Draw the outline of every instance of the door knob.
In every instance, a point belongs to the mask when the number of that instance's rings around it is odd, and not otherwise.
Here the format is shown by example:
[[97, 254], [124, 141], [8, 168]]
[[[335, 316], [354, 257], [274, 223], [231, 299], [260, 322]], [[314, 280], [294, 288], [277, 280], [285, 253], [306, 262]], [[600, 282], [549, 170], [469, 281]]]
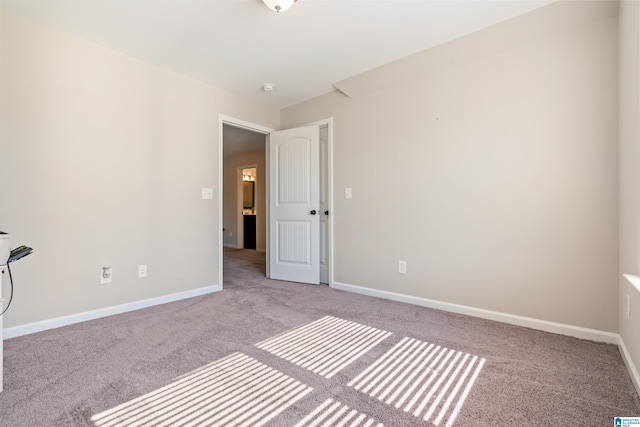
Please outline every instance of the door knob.
[[328, 216], [329, 215], [329, 211], [327, 210], [323, 212], [325, 213], [324, 214]]
[[315, 210], [311, 210], [310, 213], [312, 215], [316, 215], [317, 211]]

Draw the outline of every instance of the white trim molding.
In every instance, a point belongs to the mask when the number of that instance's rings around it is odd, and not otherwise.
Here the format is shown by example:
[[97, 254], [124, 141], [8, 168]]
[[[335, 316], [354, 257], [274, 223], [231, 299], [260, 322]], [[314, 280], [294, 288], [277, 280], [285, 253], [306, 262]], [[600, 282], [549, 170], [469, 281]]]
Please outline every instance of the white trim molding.
[[8, 339], [82, 322], [150, 307], [167, 303], [204, 295], [222, 290], [221, 285], [213, 285], [196, 289], [132, 302], [123, 304], [65, 316], [50, 319], [7, 328], [3, 330], [4, 339]]
[[636, 275], [627, 274], [623, 274], [623, 278], [624, 276], [630, 284], [639, 292], [640, 292], [640, 277]]
[[[635, 387], [640, 396], [640, 375], [636, 366], [634, 365], [633, 360], [621, 335], [619, 345], [621, 354], [625, 363], [630, 374]], [[640, 278], [638, 275], [630, 274], [623, 274], [623, 276], [631, 285], [636, 291], [640, 292]]]
[[328, 194], [328, 204], [327, 208], [329, 211], [328, 224], [328, 251], [327, 255], [328, 259], [328, 265], [327, 280], [329, 287], [333, 287], [334, 267], [334, 221], [335, 213], [334, 209], [335, 205], [334, 201], [333, 182], [333, 117], [328, 117], [320, 120], [305, 124], [306, 125], [310, 125], [327, 126], [327, 173], [326, 182]]
[[[247, 121], [222, 114], [218, 115], [218, 139], [217, 143], [218, 155], [218, 188], [218, 209], [217, 228], [219, 231], [218, 249], [219, 247], [218, 264], [218, 282], [222, 291], [223, 286], [223, 248], [224, 246], [222, 229], [223, 231], [223, 171], [224, 167], [223, 150], [224, 139], [223, 134], [223, 129], [225, 124], [235, 127], [266, 135], [267, 141], [265, 145], [265, 152], [268, 154], [268, 136], [274, 129]], [[266, 172], [267, 179], [264, 185], [268, 186], [268, 155], [265, 159]], [[269, 218], [267, 209], [266, 223], [268, 224]], [[267, 276], [268, 274], [268, 258], [269, 254], [267, 252]], [[266, 207], [269, 202], [267, 192]], [[269, 238], [268, 233], [268, 226], [267, 229], [267, 239]], [[240, 246], [238, 241], [238, 247]]]
[[633, 362], [631, 357], [623, 340], [622, 337], [619, 337], [619, 341], [618, 343], [621, 355], [629, 373], [632, 381], [637, 392], [640, 396], [640, 375], [636, 367]]
[[368, 288], [338, 282], [334, 282], [333, 287], [342, 290], [420, 306], [501, 322], [548, 332], [570, 336], [583, 339], [614, 344], [619, 344], [619, 334], [542, 320], [521, 316], [462, 305], [434, 300], [402, 294]]
[[359, 294], [421, 306], [505, 323], [582, 339], [613, 344], [618, 346], [622, 358], [626, 366], [636, 391], [640, 395], [640, 376], [620, 334], [542, 320], [456, 304], [407, 295], [374, 289], [338, 282], [333, 282], [333, 288]]

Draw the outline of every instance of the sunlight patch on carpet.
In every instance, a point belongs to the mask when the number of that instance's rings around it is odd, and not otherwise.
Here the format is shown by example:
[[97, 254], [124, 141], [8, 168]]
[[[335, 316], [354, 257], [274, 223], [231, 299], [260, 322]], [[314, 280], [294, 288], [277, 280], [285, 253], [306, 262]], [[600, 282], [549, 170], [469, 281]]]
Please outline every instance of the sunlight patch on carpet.
[[360, 412], [332, 399], [327, 399], [325, 402], [304, 418], [293, 427], [307, 427], [324, 426], [347, 427], [384, 427], [384, 425], [375, 421], [375, 420]]
[[410, 338], [404, 338], [347, 385], [381, 401], [437, 425], [443, 422], [449, 427], [453, 424], [486, 359]]
[[368, 326], [330, 316], [326, 316], [309, 324], [297, 328], [256, 344], [260, 348], [299, 366], [325, 377], [330, 378], [390, 335], [392, 333]]
[[226, 357], [183, 376], [174, 382], [162, 388], [93, 416], [91, 420], [96, 427], [181, 426], [262, 426], [300, 399], [312, 391], [310, 387], [242, 353], [234, 353]]

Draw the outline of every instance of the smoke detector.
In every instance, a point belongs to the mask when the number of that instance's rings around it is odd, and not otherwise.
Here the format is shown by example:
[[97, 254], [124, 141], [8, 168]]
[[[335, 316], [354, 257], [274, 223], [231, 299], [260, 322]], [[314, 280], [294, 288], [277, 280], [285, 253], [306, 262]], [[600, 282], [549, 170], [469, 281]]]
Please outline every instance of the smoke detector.
[[270, 92], [274, 90], [274, 85], [270, 83], [265, 83], [262, 87], [263, 91], [268, 92]]

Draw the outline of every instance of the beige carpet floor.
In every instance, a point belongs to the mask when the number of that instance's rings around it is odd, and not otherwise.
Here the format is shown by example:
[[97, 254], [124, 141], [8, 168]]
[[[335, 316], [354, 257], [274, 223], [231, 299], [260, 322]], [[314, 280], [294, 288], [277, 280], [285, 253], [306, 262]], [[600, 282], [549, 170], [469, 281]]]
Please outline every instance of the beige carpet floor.
[[5, 390], [0, 396], [0, 426], [92, 426], [96, 427], [237, 425], [242, 426], [446, 426], [610, 426], [615, 416], [640, 416], [640, 400], [632, 384], [617, 347], [330, 289], [324, 285], [316, 286], [266, 280], [263, 254], [248, 250], [225, 250], [224, 291], [217, 293], [38, 333], [5, 341]]

